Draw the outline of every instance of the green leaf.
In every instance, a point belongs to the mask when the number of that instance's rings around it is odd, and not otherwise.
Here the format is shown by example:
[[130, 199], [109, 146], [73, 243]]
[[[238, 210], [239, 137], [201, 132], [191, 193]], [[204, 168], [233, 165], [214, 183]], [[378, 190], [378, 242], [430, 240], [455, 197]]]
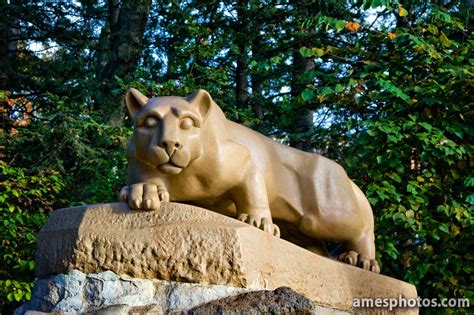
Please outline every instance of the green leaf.
[[321, 90], [320, 94], [323, 95], [333, 94], [334, 92], [335, 91], [331, 88], [329, 87], [325, 87]]
[[270, 61], [275, 64], [280, 64], [282, 59], [282, 58], [278, 56], [275, 56], [271, 58]]
[[440, 230], [444, 232], [444, 233], [449, 234], [449, 229], [446, 224], [442, 224], [438, 227], [439, 229]]
[[312, 89], [308, 88], [306, 88], [302, 93], [301, 95], [304, 101], [308, 101], [312, 99], [313, 99], [314, 95], [314, 91]]
[[376, 132], [374, 130], [370, 129], [369, 129], [366, 131], [369, 136], [375, 136], [376, 134]]
[[458, 128], [456, 128], [446, 127], [446, 130], [452, 134], [456, 135], [458, 138], [463, 139], [464, 133], [463, 135], [463, 131]]
[[313, 54], [312, 50], [306, 47], [301, 47], [299, 51], [302, 56], [305, 57], [309, 57], [313, 56]]
[[431, 32], [433, 35], [437, 35], [438, 33], [438, 29], [435, 25], [430, 24], [427, 28], [429, 32]]
[[466, 199], [466, 202], [472, 205], [474, 205], [474, 193], [471, 193], [471, 195], [470, 193]]
[[399, 251], [398, 251], [393, 243], [387, 243], [386, 246], [385, 250], [389, 256], [395, 259], [398, 257], [399, 253]]
[[394, 221], [398, 221], [401, 222], [405, 221], [406, 216], [404, 214], [400, 213], [395, 213], [393, 217]]
[[464, 185], [467, 187], [474, 187], [474, 177], [469, 177], [464, 180]]
[[425, 128], [428, 132], [431, 132], [432, 130], [432, 125], [429, 124], [425, 122], [422, 122], [418, 124]]
[[442, 31], [441, 34], [439, 38], [442, 43], [445, 47], [451, 47], [452, 43], [451, 42]]
[[413, 194], [416, 194], [417, 192], [416, 187], [410, 184], [408, 184], [407, 187], [407, 192], [409, 192]]
[[313, 48], [312, 51], [317, 57], [322, 57], [325, 53], [325, 51], [323, 49], [319, 48]]
[[377, 79], [377, 83], [384, 88], [389, 92], [395, 96], [399, 97], [400, 98], [409, 104], [413, 104], [413, 101], [409, 98], [410, 97], [406, 94], [399, 88], [394, 85], [389, 81], [383, 79], [379, 79], [378, 81]]
[[344, 21], [339, 20], [335, 23], [335, 27], [337, 31], [338, 32], [339, 32], [343, 30], [346, 24], [346, 22]]
[[398, 129], [397, 127], [388, 125], [381, 124], [378, 126], [379, 130], [383, 131], [383, 132], [388, 134], [393, 133], [398, 131]]
[[370, 7], [372, 8], [376, 8], [380, 6], [381, 6], [383, 1], [381, 0], [373, 0], [371, 1], [370, 2]]

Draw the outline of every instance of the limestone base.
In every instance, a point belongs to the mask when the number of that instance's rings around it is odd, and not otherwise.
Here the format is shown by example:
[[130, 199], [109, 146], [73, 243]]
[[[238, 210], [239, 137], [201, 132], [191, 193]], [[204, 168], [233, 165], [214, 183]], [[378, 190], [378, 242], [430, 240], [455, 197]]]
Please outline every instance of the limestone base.
[[[251, 291], [247, 289], [218, 285], [195, 284], [161, 280], [147, 280], [120, 276], [110, 271], [87, 275], [74, 269], [68, 273], [42, 278], [36, 280], [31, 300], [16, 310], [14, 315], [33, 314], [82, 314], [86, 313], [99, 314], [155, 314], [214, 314], [216, 308], [209, 308], [206, 303], [220, 299], [232, 297]], [[305, 313], [341, 315], [345, 315], [349, 313], [318, 306], [305, 298], [289, 291], [286, 295], [292, 299], [287, 301], [298, 314]], [[278, 305], [270, 305], [276, 313], [278, 313]], [[281, 308], [283, 313], [286, 306]], [[252, 310], [246, 309], [247, 314]]]
[[179, 283], [171, 281], [138, 279], [125, 276], [120, 276], [110, 271], [87, 275], [77, 270], [72, 270], [67, 274], [63, 274], [42, 278], [36, 280], [31, 300], [15, 311], [15, 315], [25, 314], [29, 310], [51, 313], [65, 312], [70, 313], [89, 313], [110, 310], [114, 314], [127, 312], [139, 308], [143, 311], [164, 314], [188, 310], [196, 306], [221, 298], [230, 296], [249, 291], [243, 288], [235, 288], [218, 285], [205, 285], [185, 283]]

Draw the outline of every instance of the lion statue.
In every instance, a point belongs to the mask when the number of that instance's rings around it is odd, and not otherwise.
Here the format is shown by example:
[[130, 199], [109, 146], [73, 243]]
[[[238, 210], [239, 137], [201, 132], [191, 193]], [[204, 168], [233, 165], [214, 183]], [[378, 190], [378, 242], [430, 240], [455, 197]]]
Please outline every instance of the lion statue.
[[128, 185], [120, 190], [119, 199], [128, 203], [131, 209], [154, 210], [159, 208], [161, 202], [174, 201], [192, 204], [234, 217], [278, 237], [282, 226], [282, 231], [293, 231], [296, 240], [305, 238], [318, 249], [318, 253], [329, 255], [320, 245], [327, 241], [339, 242], [342, 249], [336, 259], [377, 273], [381, 270], [375, 258], [374, 227], [372, 209], [362, 191], [350, 180], [342, 167], [335, 162], [317, 154], [304, 152], [276, 142], [248, 128], [228, 120], [208, 92], [201, 90], [187, 97], [172, 96], [148, 98], [135, 89], [130, 89], [125, 96], [125, 101], [135, 129], [127, 150], [127, 158], [129, 163]]

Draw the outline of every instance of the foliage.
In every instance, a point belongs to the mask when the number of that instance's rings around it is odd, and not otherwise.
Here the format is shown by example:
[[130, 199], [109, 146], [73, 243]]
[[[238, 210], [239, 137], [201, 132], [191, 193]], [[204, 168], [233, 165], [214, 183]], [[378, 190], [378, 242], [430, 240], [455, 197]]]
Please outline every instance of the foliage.
[[[342, 48], [327, 46], [302, 49], [302, 54], [320, 57], [320, 63], [333, 62], [323, 76], [324, 84], [308, 86], [301, 96], [305, 99], [317, 98], [324, 107], [330, 108], [335, 123], [313, 139], [329, 148], [345, 143], [340, 154], [345, 157], [344, 163], [348, 172], [363, 187], [373, 207], [376, 220], [377, 246], [384, 273], [403, 279], [417, 286], [419, 295], [423, 297], [465, 297], [474, 302], [473, 275], [474, 257], [468, 249], [472, 246], [474, 212], [472, 163], [474, 127], [472, 114], [473, 68], [474, 61], [468, 57], [472, 51], [474, 43], [462, 22], [442, 9], [433, 7], [428, 16], [409, 28], [397, 28], [381, 31], [365, 29], [344, 38], [350, 44]], [[317, 71], [310, 71], [307, 76], [318, 77]]]
[[147, 95], [188, 95], [200, 88], [207, 89], [229, 118], [245, 124], [282, 142], [325, 155], [339, 161], [367, 194], [375, 212], [378, 251], [383, 273], [415, 284], [422, 297], [473, 297], [473, 258], [468, 249], [473, 237], [472, 114], [472, 11], [460, 1], [444, 1], [440, 8], [429, 1], [316, 1], [239, 0], [235, 1], [180, 1], [140, 2], [139, 7], [125, 0], [112, 8], [108, 2], [88, 1], [60, 2], [45, 6], [38, 3], [0, 2], [0, 9], [5, 17], [0, 22], [0, 101], [3, 128], [2, 139], [1, 229], [0, 312], [6, 312], [28, 297], [31, 289], [34, 245], [37, 232], [51, 209], [77, 204], [114, 201], [116, 192], [125, 182], [126, 167], [125, 148], [131, 125], [125, 114], [122, 97], [128, 88], [135, 87]]
[[[50, 94], [50, 109], [52, 113], [42, 112], [48, 115], [48, 121], [44, 121], [32, 119], [12, 123], [12, 127], [4, 137], [6, 148], [6, 157], [11, 160], [17, 165], [27, 165], [33, 169], [40, 169], [51, 168], [61, 173], [66, 187], [67, 203], [75, 203], [82, 202], [86, 203], [103, 202], [115, 200], [115, 194], [119, 187], [125, 182], [126, 166], [126, 160], [124, 154], [126, 144], [131, 132], [127, 127], [113, 127], [107, 124], [101, 124], [91, 115], [79, 111], [66, 105], [70, 100], [66, 97], [58, 97]], [[20, 113], [14, 101], [7, 109], [9, 116], [19, 117]]]
[[13, 120], [6, 123], [9, 127], [4, 129], [2, 140], [6, 152], [1, 158], [8, 158], [8, 163], [2, 161], [0, 165], [2, 180], [0, 187], [0, 238], [2, 242], [0, 253], [0, 309], [13, 311], [15, 305], [30, 298], [34, 271], [34, 252], [38, 232], [45, 222], [49, 212], [57, 208], [84, 203], [94, 203], [115, 201], [118, 189], [125, 183], [126, 161], [124, 154], [126, 142], [131, 133], [128, 128], [114, 127], [96, 122], [91, 116], [79, 115], [66, 106], [67, 98], [50, 97], [56, 109], [47, 122], [33, 119], [24, 110], [21, 99], [13, 100], [8, 97], [9, 93], [3, 92], [4, 109]]
[[57, 205], [57, 199], [64, 185], [57, 173], [49, 170], [45, 170], [35, 173], [23, 168], [11, 167], [1, 160], [0, 165], [2, 180], [0, 184], [0, 237], [1, 241], [0, 252], [0, 263], [2, 267], [0, 271], [0, 308], [12, 302], [24, 302], [31, 297], [32, 281], [35, 265], [34, 256], [35, 244], [39, 230], [44, 224], [48, 215]]

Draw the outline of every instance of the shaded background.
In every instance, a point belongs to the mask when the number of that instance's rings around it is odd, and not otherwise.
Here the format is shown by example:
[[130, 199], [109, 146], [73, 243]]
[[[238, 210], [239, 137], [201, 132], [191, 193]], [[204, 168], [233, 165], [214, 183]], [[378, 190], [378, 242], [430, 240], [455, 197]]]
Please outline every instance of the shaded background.
[[275, 1], [238, 0], [234, 1], [132, 1], [128, 0], [43, 2], [2, 1], [0, 6], [0, 104], [2, 113], [0, 211], [0, 313], [8, 313], [31, 296], [36, 236], [51, 210], [78, 204], [116, 201], [116, 193], [126, 182], [125, 146], [132, 129], [122, 99], [127, 88], [134, 87], [150, 97], [171, 94], [185, 96], [200, 88], [207, 89], [229, 118], [291, 146], [325, 155], [341, 163], [369, 198], [375, 214], [378, 256], [384, 274], [413, 283], [422, 298], [467, 297], [474, 303], [473, 250], [473, 104], [472, 1]]

